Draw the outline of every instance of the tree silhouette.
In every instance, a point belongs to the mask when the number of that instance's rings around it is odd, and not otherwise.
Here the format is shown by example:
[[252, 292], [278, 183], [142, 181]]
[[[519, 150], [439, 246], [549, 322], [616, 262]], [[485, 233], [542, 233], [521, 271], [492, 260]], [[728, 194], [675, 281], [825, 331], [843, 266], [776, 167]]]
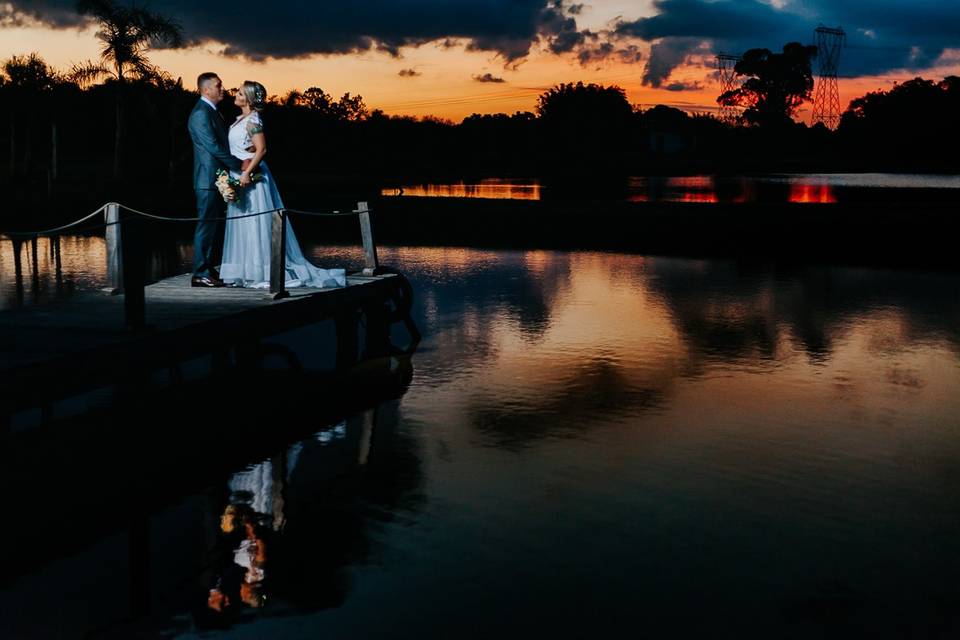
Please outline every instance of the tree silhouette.
[[617, 124], [623, 124], [631, 119], [633, 111], [623, 89], [617, 86], [606, 87], [598, 84], [562, 83], [553, 87], [539, 96], [536, 108], [536, 112], [544, 122], [566, 125], [590, 125], [602, 122], [611, 122]]
[[310, 87], [300, 95], [297, 104], [305, 106], [311, 110], [327, 114], [331, 113], [332, 100], [331, 96], [318, 87]]
[[340, 120], [355, 122], [362, 121], [368, 117], [369, 113], [361, 95], [352, 96], [348, 91], [335, 103], [332, 106], [335, 117]]
[[891, 89], [870, 92], [851, 101], [848, 109], [842, 116], [838, 132], [850, 147], [859, 148], [862, 153], [873, 158], [887, 158], [891, 163], [915, 165], [928, 162], [931, 166], [958, 166], [953, 142], [960, 137], [960, 126], [956, 117], [960, 109], [960, 76], [949, 76], [939, 82], [918, 78], [897, 84]]
[[929, 120], [948, 120], [951, 113], [951, 106], [955, 106], [957, 96], [960, 96], [960, 76], [950, 76], [938, 83], [918, 77], [894, 86], [891, 90], [869, 92], [863, 96], [852, 100], [847, 111], [842, 115], [848, 127], [859, 121], [882, 121], [883, 125], [894, 124], [898, 121], [908, 121], [922, 114], [923, 118]]
[[337, 101], [320, 88], [313, 86], [302, 92], [294, 89], [277, 101], [285, 107], [302, 107], [314, 113], [339, 121], [362, 121], [370, 115], [361, 95], [353, 96], [348, 92]]
[[[2, 63], [2, 69], [7, 81], [3, 85], [5, 93], [9, 96], [11, 104], [20, 109], [20, 114], [14, 110], [9, 120], [10, 140], [10, 173], [12, 178], [16, 171], [16, 139], [18, 114], [26, 119], [24, 141], [23, 164], [24, 170], [28, 171], [32, 161], [33, 149], [33, 128], [40, 106], [50, 102], [42, 97], [52, 92], [57, 84], [62, 82], [60, 74], [46, 63], [36, 52], [25, 56], [14, 56]], [[56, 124], [54, 124], [54, 141]]]
[[102, 44], [100, 63], [88, 62], [73, 67], [72, 78], [79, 82], [89, 82], [105, 76], [116, 82], [116, 113], [114, 163], [114, 177], [120, 177], [123, 153], [123, 113], [125, 86], [131, 78], [150, 81], [162, 81], [167, 74], [149, 62], [145, 54], [152, 44], [162, 43], [175, 47], [182, 46], [181, 29], [175, 21], [142, 7], [127, 7], [118, 5], [112, 0], [81, 0], [76, 6], [80, 14], [90, 16], [100, 27], [96, 35]]
[[735, 67], [736, 75], [748, 77], [739, 88], [724, 93], [716, 99], [720, 104], [746, 107], [742, 117], [747, 124], [766, 126], [783, 126], [791, 124], [793, 115], [802, 103], [810, 100], [813, 87], [811, 60], [818, 53], [815, 46], [792, 42], [785, 45], [782, 53], [774, 53], [767, 49], [751, 49], [745, 52]]
[[623, 151], [633, 123], [634, 113], [623, 89], [617, 86], [606, 86], [579, 82], [556, 85], [539, 96], [535, 111], [539, 116], [538, 126], [543, 136], [544, 160], [558, 171], [567, 171], [570, 167], [569, 156], [591, 153], [595, 158], [590, 168], [599, 169]]

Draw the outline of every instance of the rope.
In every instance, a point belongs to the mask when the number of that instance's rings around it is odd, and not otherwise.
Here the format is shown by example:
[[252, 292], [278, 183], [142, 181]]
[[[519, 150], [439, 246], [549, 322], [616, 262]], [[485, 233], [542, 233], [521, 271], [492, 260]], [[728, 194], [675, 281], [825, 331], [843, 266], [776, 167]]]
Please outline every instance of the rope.
[[364, 212], [370, 213], [373, 210], [368, 209], [364, 211], [358, 210], [353, 210], [341, 212], [340, 211], [324, 212], [313, 212], [290, 209], [281, 209], [287, 213], [292, 213], [300, 215], [319, 217], [337, 217], [357, 215]]
[[250, 217], [254, 217], [262, 215], [271, 214], [276, 211], [280, 211], [282, 209], [276, 209], [238, 216], [219, 217], [202, 219], [197, 217], [183, 218], [185, 217], [173, 217], [161, 216], [140, 211], [123, 205], [118, 205], [123, 209], [140, 216], [150, 219], [167, 222], [212, 222], [241, 219]]
[[32, 231], [15, 231], [3, 232], [4, 235], [12, 237], [24, 237], [28, 238], [41, 235], [50, 235], [65, 230], [69, 229], [94, 217], [101, 214], [107, 205], [104, 205], [92, 213], [80, 219], [62, 226], [46, 230]]
[[[117, 207], [145, 218], [166, 222], [200, 222], [209, 223], [223, 221], [230, 221], [282, 212], [315, 217], [339, 217], [356, 215], [363, 212], [359, 210], [323, 212], [316, 212], [282, 208], [277, 208], [260, 212], [235, 216], [229, 216], [203, 219], [196, 217], [189, 218], [162, 216], [145, 212], [121, 204]], [[108, 205], [105, 204], [92, 213], [66, 225], [50, 229], [31, 231], [14, 231], [2, 232], [2, 234], [11, 238], [30, 238], [45, 235], [55, 235], [61, 232], [72, 228], [103, 213]], [[122, 220], [108, 223], [103, 223], [76, 231], [84, 232], [103, 228], [122, 223]]]
[[201, 219], [197, 217], [188, 218], [176, 217], [168, 217], [151, 214], [130, 208], [125, 205], [118, 205], [122, 208], [130, 212], [144, 217], [161, 221], [180, 222], [211, 222], [236, 220], [270, 214], [280, 211], [288, 213], [318, 217], [338, 217], [356, 215], [362, 212], [360, 210], [324, 212], [316, 212], [297, 210], [285, 208], [277, 208], [260, 212], [235, 216], [231, 216]]

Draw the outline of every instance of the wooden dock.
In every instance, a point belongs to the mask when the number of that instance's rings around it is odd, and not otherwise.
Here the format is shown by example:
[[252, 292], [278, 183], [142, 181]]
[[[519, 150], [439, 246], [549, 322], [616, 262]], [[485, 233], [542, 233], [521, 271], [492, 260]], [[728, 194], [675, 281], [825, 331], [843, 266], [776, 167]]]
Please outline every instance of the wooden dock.
[[[144, 287], [146, 329], [132, 331], [124, 327], [124, 295], [91, 292], [54, 304], [13, 310], [0, 315], [0, 382], [7, 398], [4, 410], [11, 413], [37, 407], [53, 418], [53, 404], [67, 397], [106, 385], [140, 379], [154, 371], [165, 370], [175, 382], [180, 364], [203, 355], [218, 355], [237, 364], [253, 366], [262, 355], [257, 346], [262, 338], [333, 318], [337, 328], [337, 368], [347, 368], [362, 358], [386, 355], [389, 349], [389, 326], [394, 322], [406, 322], [410, 291], [402, 274], [386, 274], [377, 276], [348, 275], [346, 287], [329, 289], [292, 289], [286, 298], [276, 299], [266, 290], [235, 288], [192, 288], [189, 274], [166, 279]], [[364, 316], [365, 335], [359, 336], [360, 316]]]
[[[412, 340], [407, 352], [415, 348], [420, 336], [410, 314], [413, 292], [405, 277], [378, 265], [366, 204], [359, 203], [358, 211], [367, 266], [361, 273], [347, 275], [347, 287], [324, 289], [298, 288], [286, 291], [282, 278], [273, 278], [270, 289], [191, 287], [189, 273], [145, 284], [134, 227], [112, 224], [107, 233], [109, 290], [80, 294], [52, 304], [11, 310], [0, 314], [0, 380], [6, 400], [0, 408], [0, 425], [13, 425], [13, 418], [28, 411], [39, 415], [31, 422], [50, 423], [60, 418], [60, 407], [79, 396], [98, 390], [120, 390], [120, 396], [149, 384], [160, 375], [171, 386], [183, 383], [183, 364], [206, 356], [213, 371], [231, 369], [259, 370], [265, 357], [279, 358], [288, 369], [297, 370], [301, 367], [297, 354], [277, 343], [263, 343], [265, 338], [331, 319], [336, 329], [334, 371], [345, 371], [364, 359], [380, 358], [399, 351], [390, 344], [390, 329], [395, 322], [404, 324]], [[285, 233], [274, 233], [272, 273], [283, 274]], [[123, 221], [119, 205], [106, 205], [106, 221]], [[276, 228], [283, 229], [283, 211], [273, 213]]]

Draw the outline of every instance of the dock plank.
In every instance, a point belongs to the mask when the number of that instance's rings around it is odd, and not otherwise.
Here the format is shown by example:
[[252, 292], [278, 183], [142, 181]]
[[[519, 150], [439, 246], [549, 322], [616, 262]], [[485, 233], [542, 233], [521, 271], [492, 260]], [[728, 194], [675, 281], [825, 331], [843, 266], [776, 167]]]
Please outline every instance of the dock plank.
[[236, 288], [194, 288], [190, 286], [190, 274], [183, 274], [148, 285], [145, 289], [147, 331], [132, 332], [124, 328], [124, 296], [100, 292], [88, 292], [51, 304], [10, 310], [0, 314], [0, 382], [9, 393], [36, 396], [38, 386], [51, 384], [53, 378], [66, 387], [97, 383], [125, 368], [159, 366], [166, 362], [192, 357], [215, 348], [226, 348], [239, 342], [284, 331], [332, 317], [345, 307], [355, 307], [376, 299], [386, 299], [391, 292], [393, 274], [374, 276], [347, 276], [347, 287], [327, 289], [294, 288], [286, 299], [274, 300], [267, 290]]

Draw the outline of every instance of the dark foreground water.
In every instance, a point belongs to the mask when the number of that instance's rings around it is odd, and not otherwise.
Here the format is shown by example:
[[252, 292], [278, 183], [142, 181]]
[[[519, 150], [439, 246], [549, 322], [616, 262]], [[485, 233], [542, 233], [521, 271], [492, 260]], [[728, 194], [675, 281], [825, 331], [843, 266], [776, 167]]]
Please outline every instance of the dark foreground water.
[[[960, 625], [960, 276], [949, 274], [825, 268], [790, 268], [611, 254], [384, 248], [380, 258], [408, 274], [416, 291], [415, 317], [425, 338], [413, 359], [414, 378], [403, 396], [333, 424], [317, 424], [310, 436], [251, 457], [247, 465], [187, 490], [169, 504], [136, 504], [144, 515], [138, 528], [113, 530], [65, 558], [37, 558], [33, 571], [4, 580], [0, 601], [0, 638], [127, 637], [332, 638], [405, 637], [583, 637], [747, 634], [766, 637], [957, 637]], [[75, 239], [60, 261], [75, 266], [57, 278], [43, 244], [36, 274], [28, 264], [19, 296], [28, 303], [99, 283], [101, 241]], [[17, 305], [9, 243], [4, 241], [0, 275], [4, 305]], [[62, 499], [97, 502], [77, 476]], [[329, 264], [357, 259], [354, 252], [337, 249], [315, 252]], [[59, 522], [65, 541], [95, 522]], [[235, 396], [252, 405], [268, 402], [251, 387]], [[150, 611], [130, 615], [145, 592]], [[5, 528], [29, 527], [8, 512]], [[7, 491], [31, 492], [30, 477]], [[172, 484], [184, 468], [154, 482]]]

